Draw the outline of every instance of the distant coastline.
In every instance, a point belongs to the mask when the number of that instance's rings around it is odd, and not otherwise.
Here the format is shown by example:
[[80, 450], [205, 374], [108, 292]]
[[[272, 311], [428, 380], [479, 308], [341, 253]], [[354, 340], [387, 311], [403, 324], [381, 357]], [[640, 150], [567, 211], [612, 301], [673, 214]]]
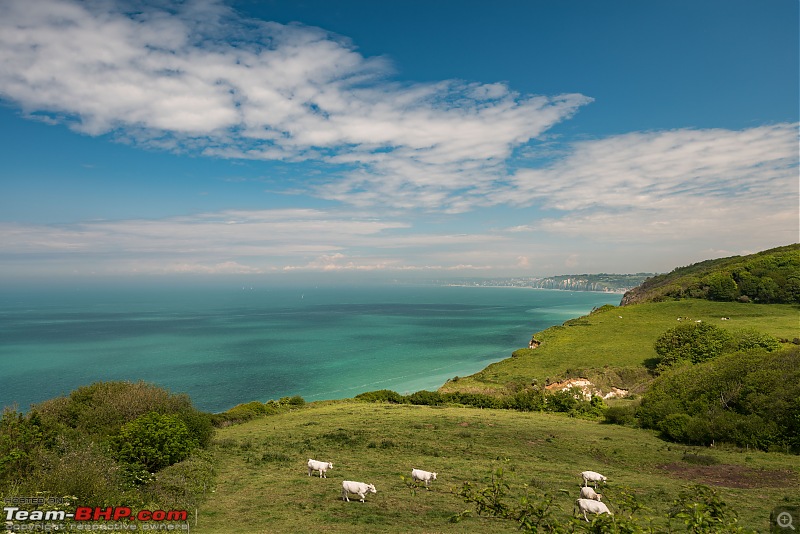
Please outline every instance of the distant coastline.
[[428, 280], [427, 283], [445, 287], [478, 287], [511, 288], [597, 292], [602, 293], [623, 294], [638, 286], [647, 279], [656, 276], [652, 273], [620, 274], [601, 274], [583, 274], [561, 275], [546, 277], [477, 278]]

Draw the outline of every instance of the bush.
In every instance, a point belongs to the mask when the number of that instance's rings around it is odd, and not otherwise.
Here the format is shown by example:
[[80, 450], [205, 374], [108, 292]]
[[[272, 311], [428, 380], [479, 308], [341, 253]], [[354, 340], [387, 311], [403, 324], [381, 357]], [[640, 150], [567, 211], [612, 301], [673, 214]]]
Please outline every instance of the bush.
[[545, 396], [544, 391], [538, 388], [526, 388], [517, 392], [511, 399], [507, 400], [507, 407], [521, 411], [543, 411], [545, 407]]
[[754, 329], [741, 329], [733, 332], [733, 344], [731, 352], [740, 351], [746, 351], [758, 349], [765, 350], [771, 352], [780, 349], [780, 344], [779, 340], [767, 334], [762, 333]]
[[0, 422], [0, 482], [25, 479], [33, 469], [32, 458], [45, 443], [45, 431], [42, 427], [41, 420], [36, 412], [32, 412], [30, 416], [26, 417], [21, 413], [11, 408], [5, 408]]
[[444, 395], [445, 400], [449, 403], [481, 408], [498, 408], [502, 407], [502, 401], [498, 398], [484, 394], [472, 393], [452, 392]]
[[614, 424], [628, 426], [637, 426], [636, 407], [631, 405], [619, 405], [610, 407], [605, 410], [603, 422], [607, 424]]
[[395, 404], [400, 404], [404, 402], [403, 396], [396, 392], [391, 390], [384, 389], [376, 391], [361, 393], [354, 398], [366, 402], [383, 402]]
[[86, 439], [73, 442], [63, 441], [53, 450], [42, 451], [35, 458], [36, 468], [27, 479], [26, 483], [31, 494], [45, 487], [52, 494], [61, 496], [68, 495], [76, 497], [82, 505], [93, 506], [116, 506], [131, 504], [130, 496], [126, 496], [123, 474], [119, 464], [94, 442]]
[[419, 405], [438, 406], [445, 404], [445, 400], [441, 393], [423, 390], [422, 391], [418, 391], [406, 397], [411, 404]]
[[660, 358], [658, 366], [662, 369], [669, 367], [680, 361], [689, 361], [693, 363], [699, 363], [718, 356], [724, 352], [732, 340], [731, 334], [725, 329], [706, 323], [687, 323], [668, 330], [657, 339], [654, 345], [654, 349]]
[[198, 445], [197, 441], [193, 439], [185, 423], [177, 415], [165, 415], [154, 412], [150, 412], [123, 426], [111, 442], [119, 460], [133, 467], [141, 467], [152, 473], [182, 460], [186, 458]]
[[285, 406], [298, 407], [305, 405], [305, 400], [300, 395], [290, 396], [279, 398], [278, 404]]
[[695, 365], [682, 365], [669, 370], [656, 379], [644, 395], [640, 406], [636, 413], [642, 427], [660, 430], [667, 439], [687, 443], [727, 442], [767, 450], [771, 448], [800, 451], [800, 348], [793, 346], [787, 349], [772, 352], [754, 351], [736, 353], [722, 356], [713, 361]]

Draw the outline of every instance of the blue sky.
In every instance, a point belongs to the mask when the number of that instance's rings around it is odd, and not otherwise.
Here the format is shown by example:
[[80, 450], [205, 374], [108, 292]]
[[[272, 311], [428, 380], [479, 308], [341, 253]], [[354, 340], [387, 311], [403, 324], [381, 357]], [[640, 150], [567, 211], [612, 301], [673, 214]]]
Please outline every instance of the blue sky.
[[0, 276], [7, 281], [25, 277], [264, 275], [355, 273], [392, 277], [537, 276], [562, 273], [663, 271], [708, 258], [748, 253], [798, 241], [798, 4], [795, 0], [745, 1], [418, 1], [140, 1], [6, 0], [0, 6]]

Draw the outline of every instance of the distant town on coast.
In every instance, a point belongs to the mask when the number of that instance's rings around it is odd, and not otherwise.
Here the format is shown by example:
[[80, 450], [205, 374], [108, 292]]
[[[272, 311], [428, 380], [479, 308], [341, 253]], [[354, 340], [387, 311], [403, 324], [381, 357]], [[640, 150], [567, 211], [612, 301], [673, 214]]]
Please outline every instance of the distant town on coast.
[[511, 287], [541, 289], [551, 289], [575, 291], [592, 291], [616, 293], [624, 293], [639, 285], [647, 279], [655, 275], [655, 273], [615, 274], [599, 273], [601, 274], [583, 274], [561, 275], [546, 277], [519, 277], [497, 278], [470, 278], [455, 280], [435, 280], [430, 282], [438, 285], [453, 286], [482, 287]]

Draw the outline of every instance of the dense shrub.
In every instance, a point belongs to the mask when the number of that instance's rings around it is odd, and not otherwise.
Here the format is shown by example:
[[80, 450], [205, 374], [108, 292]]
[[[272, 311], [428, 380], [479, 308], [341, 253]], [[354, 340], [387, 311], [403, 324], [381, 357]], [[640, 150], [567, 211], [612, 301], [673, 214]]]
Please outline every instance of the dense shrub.
[[209, 419], [213, 426], [220, 427], [241, 423], [251, 420], [256, 417], [266, 415], [272, 415], [303, 406], [306, 401], [300, 396], [287, 397], [279, 398], [279, 401], [270, 400], [265, 403], [254, 401], [237, 405], [227, 411], [211, 415]]
[[499, 408], [503, 407], [502, 399], [485, 394], [456, 392], [444, 394], [445, 399], [448, 403], [481, 408]]
[[159, 387], [141, 382], [104, 382], [78, 388], [68, 396], [49, 400], [33, 406], [27, 415], [7, 408], [0, 420], [0, 488], [12, 487], [23, 494], [73, 495], [86, 506], [137, 506], [144, 502], [162, 503], [150, 500], [142, 491], [142, 485], [154, 480], [151, 472], [185, 459], [189, 452], [210, 442], [213, 432], [210, 415], [196, 410], [187, 395], [175, 395]]
[[706, 323], [686, 323], [668, 330], [655, 341], [654, 348], [659, 357], [658, 367], [663, 370], [681, 361], [689, 361], [693, 363], [697, 363], [705, 361], [720, 355], [729, 347], [733, 336], [725, 329]]
[[495, 396], [484, 394], [460, 392], [443, 393], [436, 391], [420, 391], [404, 396], [390, 390], [381, 390], [359, 394], [355, 398], [367, 402], [384, 402], [396, 404], [406, 404], [436, 406], [451, 404], [490, 409], [511, 409], [521, 411], [538, 411], [561, 412], [587, 417], [600, 417], [608, 408], [599, 396], [586, 401], [581, 390], [563, 391], [549, 393], [535, 386], [521, 388], [514, 393], [501, 396]]
[[746, 351], [756, 349], [762, 349], [771, 352], [780, 348], [780, 344], [779, 340], [767, 334], [765, 334], [754, 329], [741, 329], [733, 332], [732, 335], [733, 344], [730, 348], [730, 352], [741, 351]]
[[123, 462], [135, 467], [140, 466], [150, 472], [154, 472], [185, 459], [198, 445], [197, 441], [193, 439], [185, 423], [177, 415], [165, 415], [154, 412], [150, 412], [122, 426], [118, 434], [112, 438], [111, 442], [118, 458]]
[[395, 391], [384, 389], [375, 391], [362, 393], [355, 396], [356, 399], [366, 402], [383, 402], [395, 404], [400, 404], [404, 402], [404, 397]]
[[726, 442], [768, 450], [773, 448], [800, 451], [800, 352], [800, 348], [794, 347], [775, 352], [751, 351], [724, 355], [712, 361], [694, 365], [680, 365], [662, 374], [644, 395], [637, 415], [642, 426], [660, 430], [665, 438], [685, 443], [706, 444], [713, 441]]
[[85, 438], [73, 441], [62, 440], [52, 449], [40, 449], [34, 460], [36, 467], [25, 480], [26, 489], [32, 494], [44, 487], [52, 494], [61, 496], [68, 495], [76, 497], [80, 502], [98, 506], [116, 506], [132, 504], [131, 496], [127, 495], [122, 471], [118, 463], [111, 458], [102, 447], [95, 442]]
[[419, 405], [437, 406], [445, 404], [445, 399], [442, 394], [437, 391], [429, 391], [423, 390], [410, 394], [407, 398], [408, 402], [412, 404]]
[[32, 459], [40, 448], [44, 446], [45, 434], [40, 417], [37, 413], [33, 412], [27, 417], [14, 409], [6, 408], [0, 420], [0, 483], [15, 478], [27, 477], [33, 469], [34, 463]]
[[104, 438], [116, 433], [125, 424], [145, 414], [152, 412], [177, 415], [185, 424], [193, 438], [202, 446], [208, 445], [213, 433], [211, 416], [194, 408], [187, 394], [174, 394], [156, 385], [140, 382], [111, 381], [94, 383], [74, 390], [69, 396], [49, 400], [35, 406], [33, 410], [38, 414], [45, 426], [64, 432], [70, 432], [74, 435], [90, 435]]
[[618, 405], [609, 407], [605, 410], [603, 422], [609, 424], [613, 424], [629, 426], [638, 426], [638, 420], [636, 417], [636, 407], [632, 405]]
[[669, 273], [650, 278], [623, 297], [623, 304], [647, 301], [662, 301], [668, 299], [697, 298], [724, 301], [734, 301], [765, 303], [800, 303], [800, 278], [797, 274], [800, 270], [800, 244], [793, 244], [742, 257], [734, 257], [709, 260], [676, 269]]
[[538, 388], [525, 388], [515, 393], [511, 398], [506, 400], [506, 406], [511, 409], [515, 409], [521, 411], [543, 411], [545, 407], [545, 391]]

